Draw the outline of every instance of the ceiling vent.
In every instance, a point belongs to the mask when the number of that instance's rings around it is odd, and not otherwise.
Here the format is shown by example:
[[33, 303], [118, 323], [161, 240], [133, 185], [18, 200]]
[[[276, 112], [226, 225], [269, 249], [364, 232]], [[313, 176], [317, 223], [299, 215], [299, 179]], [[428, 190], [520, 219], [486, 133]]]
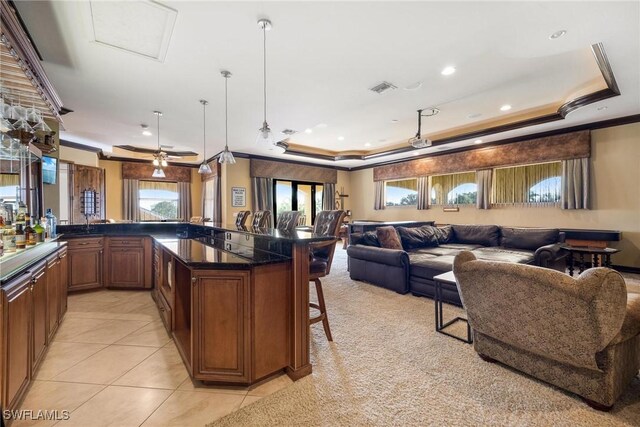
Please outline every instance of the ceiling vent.
[[397, 86], [396, 86], [391, 83], [384, 81], [369, 89], [370, 90], [379, 94], [382, 94], [390, 90], [397, 89]]
[[289, 136], [297, 133], [297, 131], [292, 129], [285, 129], [281, 131], [282, 134], [287, 135]]

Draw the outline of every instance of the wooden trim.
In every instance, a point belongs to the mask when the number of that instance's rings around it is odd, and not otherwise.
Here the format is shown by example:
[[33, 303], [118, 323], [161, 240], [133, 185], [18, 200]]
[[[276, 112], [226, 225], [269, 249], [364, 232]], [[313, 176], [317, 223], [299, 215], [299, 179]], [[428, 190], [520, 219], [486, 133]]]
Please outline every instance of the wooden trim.
[[612, 268], [620, 272], [627, 273], [640, 274], [640, 267], [625, 266], [617, 265], [612, 265]]
[[[99, 160], [110, 161], [116, 161], [126, 163], [134, 163], [151, 164], [151, 160], [139, 159], [135, 159], [123, 157], [109, 155], [105, 155], [101, 149], [97, 154]], [[189, 168], [199, 168], [199, 163], [196, 164], [192, 163], [188, 163], [168, 162], [168, 166], [173, 166]]]
[[64, 146], [70, 148], [86, 151], [96, 153], [96, 154], [101, 152], [102, 150], [99, 148], [89, 146], [69, 141], [61, 139], [60, 140], [59, 145]]
[[[128, 145], [115, 145], [114, 148], [118, 148], [124, 150], [138, 153], [153, 154], [157, 153], [159, 149], [154, 149], [139, 147]], [[191, 157], [198, 156], [198, 154], [194, 152], [190, 151], [173, 151], [162, 149], [162, 151], [168, 155], [177, 156], [187, 157]]]
[[2, 41], [7, 43], [11, 50], [15, 52], [18, 61], [27, 75], [31, 74], [32, 82], [40, 94], [51, 107], [52, 112], [58, 121], [62, 121], [59, 113], [62, 107], [62, 101], [47, 76], [34, 45], [22, 24], [17, 11], [12, 2], [5, 0], [0, 0], [0, 17], [2, 25]]

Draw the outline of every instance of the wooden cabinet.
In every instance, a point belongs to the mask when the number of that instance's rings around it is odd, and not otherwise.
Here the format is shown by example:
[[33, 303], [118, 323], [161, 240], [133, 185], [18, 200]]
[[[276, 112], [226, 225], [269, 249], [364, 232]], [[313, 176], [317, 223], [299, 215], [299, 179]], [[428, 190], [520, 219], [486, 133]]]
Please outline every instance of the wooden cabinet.
[[60, 322], [67, 310], [67, 306], [68, 280], [68, 252], [66, 247], [63, 247], [58, 254], [60, 262], [59, 269], [59, 294], [60, 300], [59, 317], [58, 321]]
[[47, 283], [47, 266], [46, 261], [41, 263], [32, 269], [32, 282], [31, 286], [32, 306], [32, 332], [31, 361], [31, 372], [36, 370], [44, 356], [48, 341], [47, 314], [48, 314]]
[[12, 409], [16, 407], [28, 385], [31, 371], [29, 354], [31, 347], [30, 339], [32, 307], [31, 286], [31, 274], [25, 274], [2, 287], [0, 311], [0, 331], [2, 339], [0, 349], [0, 374], [1, 398], [0, 405], [5, 409]]
[[85, 224], [86, 218], [82, 215], [81, 204], [81, 195], [83, 190], [88, 189], [92, 189], [97, 192], [99, 213], [98, 219], [105, 219], [105, 170], [100, 168], [70, 163], [69, 168], [70, 187], [72, 190], [72, 195], [69, 206], [71, 215], [71, 224]]
[[69, 291], [99, 288], [103, 286], [103, 237], [88, 237], [86, 238], [75, 238], [68, 241], [68, 289]]
[[60, 292], [60, 263], [59, 254], [55, 253], [47, 258], [46, 288], [47, 298], [47, 342], [49, 342], [54, 334], [57, 330], [60, 318], [60, 305], [61, 301]]
[[107, 248], [105, 255], [106, 276], [105, 278], [106, 286], [110, 288], [144, 288], [151, 289], [153, 281], [151, 243], [151, 239], [147, 237], [109, 237], [107, 240]]

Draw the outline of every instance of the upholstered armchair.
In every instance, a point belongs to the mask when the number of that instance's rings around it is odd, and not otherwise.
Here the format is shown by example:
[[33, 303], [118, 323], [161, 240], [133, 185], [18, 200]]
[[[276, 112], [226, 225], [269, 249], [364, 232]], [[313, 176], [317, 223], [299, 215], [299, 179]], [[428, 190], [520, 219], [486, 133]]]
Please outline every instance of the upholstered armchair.
[[482, 358], [490, 362], [497, 361], [580, 396], [591, 406], [600, 410], [609, 410], [638, 372], [640, 365], [640, 298], [635, 294], [627, 294], [625, 282], [620, 274], [608, 268], [592, 268], [575, 278], [554, 270], [522, 264], [477, 260], [471, 252], [463, 252], [455, 257], [454, 272], [462, 302], [467, 311], [468, 320], [474, 332], [474, 347]]
[[278, 214], [276, 228], [283, 231], [294, 231], [298, 223], [298, 219], [301, 213], [298, 211], [286, 211]]
[[236, 216], [236, 220], [235, 225], [238, 227], [244, 227], [248, 218], [251, 213], [250, 211], [238, 211], [237, 215]]
[[255, 228], [268, 228], [270, 224], [271, 215], [271, 211], [257, 211], [253, 214], [252, 227]]

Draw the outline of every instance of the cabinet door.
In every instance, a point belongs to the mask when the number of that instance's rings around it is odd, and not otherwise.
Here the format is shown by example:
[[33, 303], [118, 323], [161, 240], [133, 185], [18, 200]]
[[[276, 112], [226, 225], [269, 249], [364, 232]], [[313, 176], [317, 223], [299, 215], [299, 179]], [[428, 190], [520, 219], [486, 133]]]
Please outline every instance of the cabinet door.
[[250, 380], [249, 364], [250, 360], [249, 313], [249, 273], [245, 271], [194, 271], [195, 280], [192, 293], [193, 357], [193, 376], [202, 380], [236, 382], [246, 383]]
[[61, 321], [63, 317], [67, 310], [67, 295], [69, 283], [68, 282], [68, 255], [67, 249], [64, 249], [59, 252], [60, 265], [59, 266], [59, 294], [60, 300], [59, 319], [57, 320]]
[[48, 316], [47, 283], [46, 264], [43, 263], [42, 268], [34, 268], [32, 271], [33, 276], [31, 289], [33, 313], [32, 314], [32, 335], [31, 368], [33, 373], [37, 369], [45, 353], [46, 347], [48, 340], [47, 320]]
[[139, 248], [114, 247], [108, 249], [107, 270], [107, 286], [114, 288], [140, 288], [144, 287], [144, 248]]
[[4, 409], [15, 409], [17, 404], [26, 388], [30, 378], [29, 352], [30, 346], [29, 342], [32, 307], [32, 300], [30, 292], [31, 274], [26, 274], [10, 282], [2, 288], [1, 293], [2, 298], [1, 307], [1, 336], [2, 340], [0, 348], [2, 363], [2, 385], [2, 400], [0, 404]]
[[72, 291], [75, 290], [98, 288], [103, 286], [102, 257], [103, 252], [101, 248], [87, 248], [79, 250], [68, 250], [68, 265], [69, 283], [68, 290]]
[[58, 326], [60, 315], [60, 261], [57, 253], [47, 259], [46, 289], [47, 297], [47, 342], [49, 342], [56, 331]]

